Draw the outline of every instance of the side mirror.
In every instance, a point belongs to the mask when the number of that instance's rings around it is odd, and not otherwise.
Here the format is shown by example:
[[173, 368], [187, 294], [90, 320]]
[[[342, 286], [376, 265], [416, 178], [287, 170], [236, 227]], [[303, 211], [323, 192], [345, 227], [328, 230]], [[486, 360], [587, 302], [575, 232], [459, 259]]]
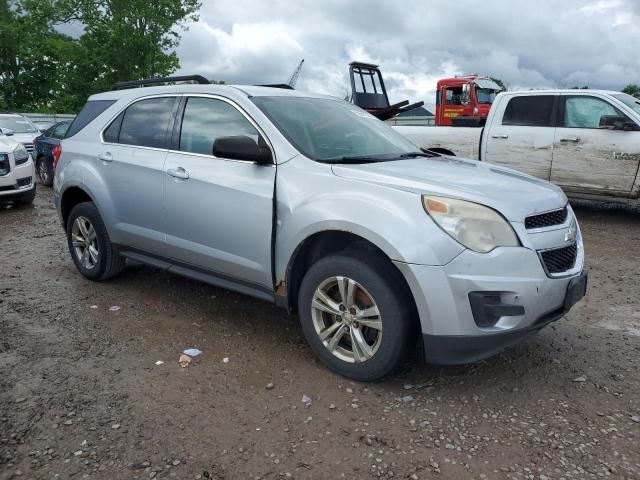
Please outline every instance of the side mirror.
[[[212, 152], [214, 156], [223, 158], [253, 161], [259, 164], [271, 164], [273, 160], [270, 150], [261, 138], [258, 143], [251, 138], [247, 136], [242, 135], [238, 136], [219, 137], [214, 142]], [[264, 144], [262, 147], [259, 143]]]
[[7, 136], [11, 136], [14, 135], [15, 132], [11, 129], [7, 128], [0, 128], [0, 133], [1, 133]]
[[616, 130], [628, 130], [626, 131], [640, 130], [640, 127], [637, 125], [626, 116], [608, 115], [604, 115], [600, 117], [599, 128], [604, 128]]

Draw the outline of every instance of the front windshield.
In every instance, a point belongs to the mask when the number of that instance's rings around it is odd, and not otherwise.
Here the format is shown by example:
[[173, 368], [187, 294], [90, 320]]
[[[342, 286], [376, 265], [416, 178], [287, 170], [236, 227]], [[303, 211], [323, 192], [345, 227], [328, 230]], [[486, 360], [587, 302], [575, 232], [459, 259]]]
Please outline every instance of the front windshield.
[[640, 114], [640, 99], [639, 99], [627, 94], [614, 94], [613, 96], [635, 111], [636, 113]]
[[498, 92], [498, 91], [492, 89], [482, 88], [476, 86], [476, 99], [479, 104], [492, 104], [494, 101]]
[[37, 129], [30, 121], [23, 117], [11, 116], [0, 116], [0, 128], [5, 129], [9, 129], [16, 133], [30, 133], [37, 132]]
[[367, 158], [373, 160], [384, 160], [397, 159], [401, 155], [419, 151], [418, 147], [396, 132], [388, 125], [358, 107], [340, 100], [280, 96], [278, 97], [253, 97], [252, 100], [274, 124], [285, 137], [302, 153], [309, 158], [319, 161], [329, 161], [349, 158]]

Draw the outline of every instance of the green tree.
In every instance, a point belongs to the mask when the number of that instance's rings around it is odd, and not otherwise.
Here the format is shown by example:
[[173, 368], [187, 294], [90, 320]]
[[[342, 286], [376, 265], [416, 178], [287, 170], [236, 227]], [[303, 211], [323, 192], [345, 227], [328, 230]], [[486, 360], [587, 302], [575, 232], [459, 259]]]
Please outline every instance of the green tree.
[[169, 75], [179, 67], [179, 61], [174, 49], [179, 43], [181, 33], [187, 28], [187, 24], [198, 20], [198, 12], [201, 5], [199, 0], [23, 0], [31, 5], [32, 9], [46, 12], [54, 18], [54, 23], [74, 21], [81, 23], [85, 30], [79, 40], [80, 47], [86, 55], [81, 64], [90, 92], [108, 90], [115, 82]]
[[634, 84], [629, 84], [621, 91], [624, 93], [631, 95], [635, 97], [640, 98], [640, 85]]

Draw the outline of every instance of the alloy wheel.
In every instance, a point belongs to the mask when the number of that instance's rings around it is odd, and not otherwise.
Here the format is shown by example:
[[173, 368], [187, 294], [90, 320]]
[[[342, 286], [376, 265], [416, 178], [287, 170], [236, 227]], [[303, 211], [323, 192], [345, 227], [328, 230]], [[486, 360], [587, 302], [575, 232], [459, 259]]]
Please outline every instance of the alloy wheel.
[[42, 183], [47, 183], [48, 181], [48, 172], [46, 162], [42, 159], [38, 164], [38, 172], [40, 179]]
[[99, 260], [99, 250], [96, 232], [89, 219], [83, 216], [79, 216], [75, 220], [72, 227], [71, 237], [73, 249], [78, 260], [83, 267], [88, 270], [95, 268]]
[[359, 363], [367, 361], [375, 355], [381, 343], [383, 330], [382, 316], [373, 298], [362, 285], [352, 279], [341, 276], [336, 276], [324, 280], [316, 289], [312, 300], [311, 311], [313, 323], [316, 332], [323, 344], [333, 355], [342, 360], [351, 363]]

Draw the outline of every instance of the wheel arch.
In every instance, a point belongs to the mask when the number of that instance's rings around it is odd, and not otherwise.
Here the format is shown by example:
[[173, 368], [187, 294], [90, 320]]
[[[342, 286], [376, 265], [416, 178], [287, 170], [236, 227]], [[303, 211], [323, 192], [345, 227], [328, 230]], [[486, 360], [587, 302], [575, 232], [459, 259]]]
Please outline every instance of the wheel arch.
[[417, 316], [417, 308], [412, 292], [406, 279], [402, 273], [394, 264], [391, 257], [381, 248], [370, 240], [356, 233], [343, 230], [322, 230], [308, 236], [298, 244], [290, 258], [286, 267], [285, 278], [276, 285], [276, 296], [278, 303], [287, 308], [290, 313], [298, 313], [298, 295], [301, 282], [309, 268], [318, 260], [327, 256], [341, 252], [350, 252], [354, 254], [363, 251], [373, 253], [388, 262], [397, 274], [403, 291], [412, 305], [413, 309]]
[[64, 190], [60, 198], [60, 213], [64, 228], [66, 227], [69, 216], [73, 208], [80, 203], [87, 202], [92, 202], [98, 207], [94, 199], [86, 189], [80, 186], [70, 186]]

